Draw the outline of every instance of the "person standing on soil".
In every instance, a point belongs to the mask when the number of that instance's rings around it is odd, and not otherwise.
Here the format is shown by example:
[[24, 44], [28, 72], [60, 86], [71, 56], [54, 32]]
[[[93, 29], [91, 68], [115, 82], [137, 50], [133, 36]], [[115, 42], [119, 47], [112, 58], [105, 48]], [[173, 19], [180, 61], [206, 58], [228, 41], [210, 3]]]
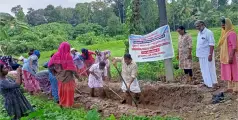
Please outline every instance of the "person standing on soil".
[[95, 59], [94, 59], [93, 55], [97, 55], [95, 53], [84, 48], [81, 50], [82, 54], [83, 59], [84, 58], [86, 66], [88, 67], [86, 68], [90, 68], [92, 64], [93, 65], [95, 63]]
[[112, 79], [111, 78], [110, 69], [110, 64], [109, 57], [111, 56], [111, 52], [109, 50], [101, 51], [97, 50], [95, 51], [96, 55], [96, 59], [95, 63], [100, 63], [98, 62], [104, 61], [106, 64], [108, 80]]
[[102, 91], [101, 96], [101, 97], [105, 97], [105, 92], [103, 88], [103, 80], [104, 82], [107, 76], [107, 74], [106, 63], [102, 61], [102, 62], [97, 63], [92, 65], [90, 69], [89, 70], [90, 75], [89, 73], [88, 85], [91, 89], [90, 94], [91, 92], [91, 97], [92, 97], [96, 96], [94, 94], [94, 89], [97, 88], [101, 88], [103, 89], [99, 91]]
[[206, 28], [204, 22], [200, 20], [199, 20], [195, 22], [196, 29], [200, 31], [199, 32], [197, 38], [197, 42], [196, 55], [199, 59], [200, 67], [202, 74], [202, 78], [203, 76], [204, 83], [207, 87], [211, 88], [218, 83], [217, 80], [215, 64], [214, 50], [215, 42], [214, 37], [212, 31]]
[[79, 76], [84, 77], [88, 76], [88, 75], [86, 71], [87, 71], [86, 65], [84, 64], [84, 60], [82, 56], [81, 56], [79, 52], [77, 52], [77, 51], [74, 47], [73, 49], [72, 47], [71, 52], [74, 62], [75, 66], [76, 64], [77, 71], [79, 75]]
[[20, 66], [17, 70], [17, 79], [15, 80], [12, 79], [7, 77], [8, 71], [7, 67], [4, 64], [0, 63], [0, 94], [3, 96], [4, 100], [4, 106], [9, 116], [12, 117], [12, 120], [20, 120], [20, 118], [27, 115], [28, 113], [33, 111], [33, 108], [23, 94], [20, 89], [20, 86], [22, 82], [22, 72]]
[[126, 101], [128, 104], [132, 105], [132, 99], [128, 93], [129, 92], [131, 92], [135, 94], [134, 96], [138, 98], [139, 97], [139, 93], [141, 93], [141, 91], [138, 80], [137, 79], [137, 72], [138, 70], [137, 65], [132, 59], [131, 55], [129, 54], [125, 54], [124, 57], [117, 57], [113, 58], [113, 62], [112, 62], [115, 67], [117, 68], [117, 62], [121, 62], [122, 64], [122, 70], [121, 74], [126, 83], [127, 87], [131, 90], [129, 91], [128, 91], [124, 83], [122, 81], [122, 88], [121, 86], [122, 91], [126, 94], [124, 94], [124, 99], [126, 99], [122, 102]]
[[23, 68], [23, 73], [24, 81], [23, 81], [25, 89], [32, 95], [37, 93], [41, 91], [40, 90], [39, 81], [37, 81], [35, 76], [38, 70], [38, 60], [40, 57], [40, 52], [37, 50], [36, 49], [33, 53], [27, 60], [24, 64], [22, 70]]
[[50, 68], [53, 67], [52, 72], [56, 77], [58, 81], [58, 89], [59, 101], [59, 105], [62, 107], [75, 107], [74, 104], [74, 93], [76, 85], [75, 82], [74, 78], [75, 76], [78, 80], [79, 78], [79, 77], [76, 71], [76, 67], [74, 64], [73, 59], [70, 53], [70, 44], [67, 42], [62, 42], [59, 47], [57, 53], [54, 54], [50, 60], [48, 64], [49, 69]]
[[[238, 43], [237, 39], [237, 35], [234, 28], [232, 23], [230, 19], [228, 18], [223, 18], [221, 22], [222, 22], [222, 27], [221, 36], [219, 42], [220, 53], [221, 71], [221, 79], [227, 81], [228, 81], [228, 87], [227, 92], [233, 92], [238, 93], [238, 70], [237, 57]], [[233, 89], [233, 85], [234, 83], [234, 87]]]
[[186, 32], [184, 27], [182, 26], [180, 26], [177, 30], [180, 35], [179, 34], [178, 41], [179, 39], [178, 46], [178, 54], [177, 58], [179, 61], [179, 68], [184, 70], [184, 72], [187, 76], [187, 82], [191, 82], [192, 80], [193, 73], [192, 72], [192, 37]]
[[[54, 69], [52, 65], [52, 67], [48, 67], [48, 65], [49, 61], [46, 63], [45, 63], [44, 67], [47, 68], [48, 68], [49, 76], [48, 76], [50, 83], [51, 89], [51, 93], [53, 97], [55, 102], [59, 104], [58, 88], [58, 82], [55, 76], [52, 72]], [[51, 59], [52, 57], [55, 53], [54, 52], [51, 56]]]

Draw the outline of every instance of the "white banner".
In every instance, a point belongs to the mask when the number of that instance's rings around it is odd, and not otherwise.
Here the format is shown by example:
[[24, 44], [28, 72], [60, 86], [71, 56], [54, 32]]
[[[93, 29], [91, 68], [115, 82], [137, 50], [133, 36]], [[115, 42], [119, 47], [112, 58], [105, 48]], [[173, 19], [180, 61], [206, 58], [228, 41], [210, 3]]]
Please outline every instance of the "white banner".
[[174, 53], [171, 36], [170, 31], [170, 29], [168, 25], [165, 25], [148, 34], [143, 36], [141, 35], [130, 35], [129, 40], [129, 52], [131, 55], [133, 59], [133, 61], [138, 62], [142, 62], [155, 61], [162, 60], [175, 57], [174, 56]]

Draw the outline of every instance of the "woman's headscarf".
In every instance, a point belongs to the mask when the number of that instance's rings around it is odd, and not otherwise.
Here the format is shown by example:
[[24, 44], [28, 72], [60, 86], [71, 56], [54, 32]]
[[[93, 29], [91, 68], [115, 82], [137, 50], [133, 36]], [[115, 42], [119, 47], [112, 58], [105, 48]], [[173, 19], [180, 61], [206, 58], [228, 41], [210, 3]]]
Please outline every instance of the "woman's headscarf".
[[40, 51], [38, 50], [34, 50], [33, 54], [37, 56], [39, 59], [40, 57]]
[[57, 53], [54, 54], [50, 60], [48, 64], [48, 67], [52, 66], [54, 64], [61, 64], [63, 69], [65, 70], [69, 70], [76, 71], [76, 67], [75, 67], [73, 59], [70, 52], [70, 44], [67, 42], [62, 42], [59, 47]]
[[82, 48], [81, 51], [84, 56], [84, 60], [88, 60], [89, 57], [88, 50], [84, 48]]
[[[230, 63], [229, 62], [229, 58], [228, 47], [228, 43], [227, 39], [229, 34], [229, 32], [235, 31], [234, 28], [234, 27], [230, 19], [229, 18], [225, 18], [225, 29], [222, 29], [221, 34], [221, 35], [218, 46], [220, 47], [220, 59], [221, 63], [226, 64]], [[238, 46], [238, 42], [236, 39], [237, 43], [237, 48]]]

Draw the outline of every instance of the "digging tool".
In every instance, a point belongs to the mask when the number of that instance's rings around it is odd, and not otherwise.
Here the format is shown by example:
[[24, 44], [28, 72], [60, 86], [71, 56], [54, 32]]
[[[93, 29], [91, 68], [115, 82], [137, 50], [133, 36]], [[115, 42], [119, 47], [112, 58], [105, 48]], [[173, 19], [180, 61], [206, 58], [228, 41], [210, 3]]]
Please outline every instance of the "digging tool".
[[105, 86], [110, 90], [122, 100], [123, 100], [123, 98], [113, 90], [107, 85], [105, 83], [104, 86]]
[[[83, 63], [85, 67], [86, 65], [86, 69], [84, 71], [79, 74], [81, 77], [82, 74], [90, 69], [90, 67], [87, 67], [87, 66], [84, 61]], [[87, 78], [89, 76], [87, 72], [86, 76], [87, 74]]]
[[130, 92], [130, 90], [127, 85], [120, 72], [116, 66], [114, 66], [116, 69], [118, 73], [121, 78], [122, 81], [125, 85], [128, 93], [132, 99], [138, 109], [138, 104], [137, 104], [135, 99], [133, 97]]
[[74, 89], [81, 94], [83, 93], [77, 88]]
[[[91, 68], [86, 68], [84, 71], [79, 74], [80, 75], [81, 75], [85, 72]], [[87, 75], [88, 77], [88, 74]]]

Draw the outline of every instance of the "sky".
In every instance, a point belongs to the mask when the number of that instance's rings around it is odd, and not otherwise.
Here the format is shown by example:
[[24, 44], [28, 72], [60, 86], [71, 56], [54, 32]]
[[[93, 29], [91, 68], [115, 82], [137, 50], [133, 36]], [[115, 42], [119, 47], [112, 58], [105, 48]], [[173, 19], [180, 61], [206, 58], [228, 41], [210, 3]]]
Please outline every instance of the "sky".
[[[27, 13], [27, 8], [31, 8], [35, 9], [44, 8], [48, 5], [51, 4], [55, 6], [57, 6], [61, 5], [63, 7], [75, 7], [76, 3], [81, 3], [94, 1], [96, 0], [0, 0], [0, 12], [6, 12], [12, 14], [11, 12], [11, 8], [17, 6], [17, 5], [21, 5], [22, 6], [25, 13]], [[229, 4], [231, 1], [232, 0], [229, 0]]]
[[23, 11], [26, 13], [27, 12], [27, 8], [31, 8], [35, 9], [44, 8], [48, 5], [51, 4], [55, 6], [57, 6], [61, 5], [63, 7], [75, 7], [76, 3], [81, 3], [94, 1], [96, 0], [0, 0], [0, 12], [4, 12], [11, 13], [11, 8], [17, 6], [17, 5], [21, 5], [23, 7]]

